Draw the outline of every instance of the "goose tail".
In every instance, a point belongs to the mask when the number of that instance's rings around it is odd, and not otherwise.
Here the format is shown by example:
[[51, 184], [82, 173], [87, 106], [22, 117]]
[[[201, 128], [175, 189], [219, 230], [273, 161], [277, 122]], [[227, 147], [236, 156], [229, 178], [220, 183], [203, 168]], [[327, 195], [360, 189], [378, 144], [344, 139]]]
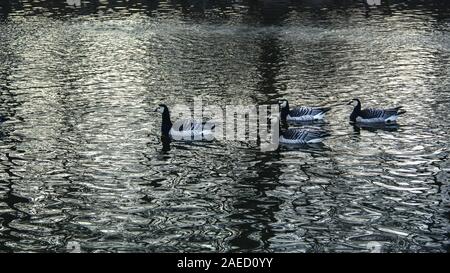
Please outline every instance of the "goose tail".
[[318, 120], [319, 120], [323, 119], [326, 113], [331, 110], [331, 107], [319, 107], [321, 108], [316, 108], [317, 114], [314, 115], [313, 119]]
[[401, 115], [406, 113], [406, 110], [404, 110], [400, 108], [399, 107], [397, 114], [397, 115]]
[[403, 106], [399, 106], [394, 108], [384, 110], [389, 113], [390, 112], [397, 116], [401, 115], [402, 114], [406, 113], [406, 110], [403, 110]]

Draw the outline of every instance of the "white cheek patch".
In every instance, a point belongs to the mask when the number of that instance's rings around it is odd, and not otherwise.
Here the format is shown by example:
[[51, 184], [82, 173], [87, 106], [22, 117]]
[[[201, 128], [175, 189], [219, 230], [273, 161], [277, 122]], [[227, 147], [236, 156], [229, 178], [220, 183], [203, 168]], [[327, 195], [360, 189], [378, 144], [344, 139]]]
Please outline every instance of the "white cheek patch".
[[284, 101], [280, 104], [281, 108], [285, 108], [287, 106], [287, 102], [285, 101]]
[[157, 110], [157, 112], [162, 113], [164, 112], [164, 108], [162, 107], [158, 107]]

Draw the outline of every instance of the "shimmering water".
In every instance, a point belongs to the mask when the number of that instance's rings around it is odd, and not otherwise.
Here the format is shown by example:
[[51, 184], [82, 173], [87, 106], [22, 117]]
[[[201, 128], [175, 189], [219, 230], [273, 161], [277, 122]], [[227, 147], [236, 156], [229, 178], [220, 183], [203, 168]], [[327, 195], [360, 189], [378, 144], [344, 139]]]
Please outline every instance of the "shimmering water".
[[[63, 1], [16, 1], [0, 3], [0, 114], [5, 121], [0, 125], [0, 251], [66, 251], [76, 245], [81, 251], [172, 252], [192, 251], [313, 252], [444, 252], [448, 250], [449, 210], [448, 176], [449, 172], [450, 42], [450, 7], [442, 1], [390, 1], [378, 7], [365, 6], [364, 1], [125, 1], [82, 1], [82, 5], [70, 7]], [[199, 95], [205, 105], [268, 104], [285, 97], [293, 105], [336, 105], [358, 96], [366, 106], [403, 106], [408, 111], [399, 121], [401, 125], [397, 130], [360, 130], [348, 124], [349, 107], [337, 106], [329, 113], [324, 127], [334, 135], [320, 147], [263, 152], [253, 143], [230, 141], [192, 144], [172, 143], [169, 151], [163, 151], [159, 135], [161, 116], [152, 112], [159, 102], [171, 105], [190, 102]]]

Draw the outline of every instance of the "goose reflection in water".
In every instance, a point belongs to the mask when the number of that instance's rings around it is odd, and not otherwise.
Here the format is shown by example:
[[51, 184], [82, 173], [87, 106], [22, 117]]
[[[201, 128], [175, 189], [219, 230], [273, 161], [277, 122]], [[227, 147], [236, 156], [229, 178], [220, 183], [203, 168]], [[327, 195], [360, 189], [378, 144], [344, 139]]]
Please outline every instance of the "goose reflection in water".
[[360, 134], [361, 130], [364, 130], [372, 132], [381, 131], [393, 132], [397, 131], [400, 127], [400, 125], [398, 124], [352, 124], [353, 128], [355, 133]]

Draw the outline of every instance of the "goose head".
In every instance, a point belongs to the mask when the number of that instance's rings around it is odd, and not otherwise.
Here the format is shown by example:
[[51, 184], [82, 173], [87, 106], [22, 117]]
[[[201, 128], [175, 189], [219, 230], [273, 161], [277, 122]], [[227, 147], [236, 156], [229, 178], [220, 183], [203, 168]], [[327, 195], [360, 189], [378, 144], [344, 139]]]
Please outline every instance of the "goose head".
[[354, 106], [353, 110], [350, 116], [350, 121], [353, 123], [357, 122], [356, 121], [357, 116], [360, 114], [361, 110], [361, 103], [359, 99], [355, 98], [356, 99], [352, 99], [348, 104]]
[[278, 103], [280, 107], [280, 109], [284, 109], [285, 108], [289, 109], [289, 104], [287, 100], [285, 99], [281, 99], [283, 100], [279, 100]]
[[358, 106], [356, 105], [361, 105], [361, 103], [359, 99], [355, 98], [353, 99], [347, 103], [347, 105]]
[[154, 112], [158, 112], [162, 114], [167, 113], [169, 112], [168, 107], [164, 104], [159, 104], [159, 105], [154, 111]]

